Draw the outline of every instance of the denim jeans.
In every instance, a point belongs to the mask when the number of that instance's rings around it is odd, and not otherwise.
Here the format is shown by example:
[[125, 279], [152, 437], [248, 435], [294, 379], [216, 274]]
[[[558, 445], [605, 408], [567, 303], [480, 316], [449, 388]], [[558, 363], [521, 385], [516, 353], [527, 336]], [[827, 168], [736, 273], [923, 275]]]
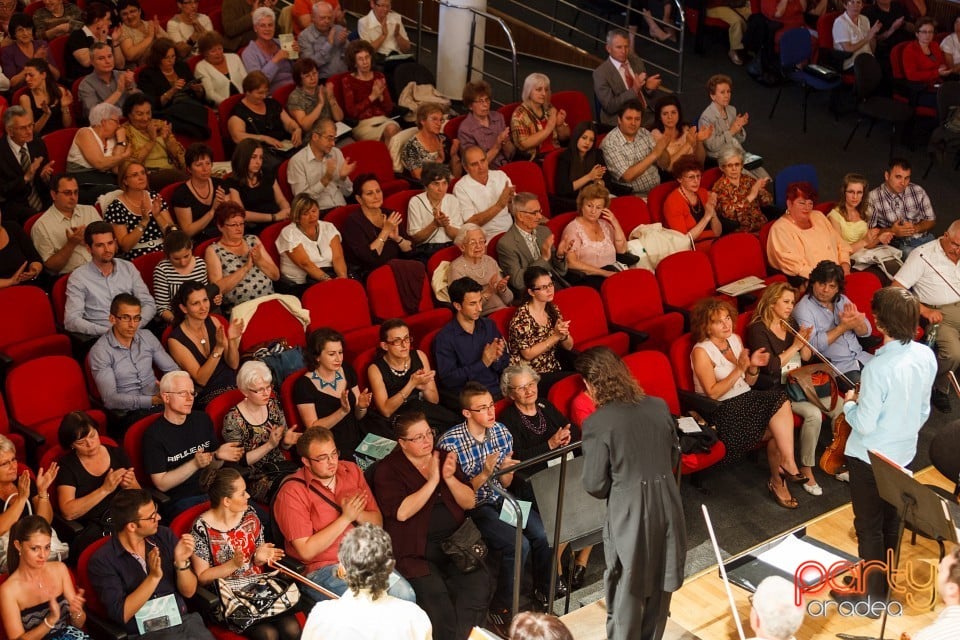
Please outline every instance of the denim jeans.
[[[347, 583], [338, 576], [339, 564], [332, 564], [320, 568], [307, 575], [310, 580], [338, 595], [345, 593], [348, 589]], [[410, 602], [416, 603], [416, 595], [411, 585], [397, 572], [393, 570], [389, 578], [387, 593], [392, 596]], [[302, 586], [302, 593], [316, 602], [329, 599], [315, 590], [308, 587]]]
[[917, 236], [905, 238], [895, 238], [892, 242], [893, 245], [901, 250], [903, 254], [902, 259], [905, 260], [911, 251], [935, 239], [931, 233], [924, 233]]

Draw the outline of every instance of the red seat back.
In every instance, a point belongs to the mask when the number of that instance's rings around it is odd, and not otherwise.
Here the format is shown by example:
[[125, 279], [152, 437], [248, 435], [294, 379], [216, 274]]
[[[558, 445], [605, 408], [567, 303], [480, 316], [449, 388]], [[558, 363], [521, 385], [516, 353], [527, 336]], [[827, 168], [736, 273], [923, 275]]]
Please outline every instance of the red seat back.
[[[553, 92], [550, 97], [551, 104], [557, 109], [562, 109], [566, 111], [566, 122], [569, 126], [571, 131], [582, 121], [594, 121], [591, 99], [581, 91], [575, 90]], [[576, 144], [576, 141], [571, 140], [569, 144]]]
[[621, 226], [625, 234], [629, 237], [630, 233], [639, 225], [650, 224], [652, 221], [647, 203], [640, 197], [632, 195], [626, 195], [611, 199], [609, 207], [614, 214]]
[[357, 280], [337, 278], [318, 283], [307, 289], [302, 298], [302, 305], [312, 314], [308, 330], [312, 331], [320, 327], [328, 326], [342, 333], [346, 333], [372, 325], [369, 304], [364, 287]]
[[601, 287], [601, 298], [609, 321], [614, 324], [632, 327], [645, 320], [664, 315], [664, 310], [655, 276], [650, 272], [643, 269], [629, 269], [605, 279]]
[[228, 130], [227, 123], [234, 109], [241, 99], [242, 100], [245, 94], [236, 94], [226, 98], [218, 105], [217, 110], [219, 121], [218, 127], [222, 141], [223, 151], [227, 157], [231, 157], [235, 148], [235, 144], [230, 135]]
[[211, 507], [209, 500], [204, 502], [190, 507], [173, 518], [170, 523], [169, 527], [174, 535], [178, 538], [183, 535], [191, 532], [193, 525], [197, 518]]
[[240, 402], [245, 398], [243, 392], [238, 389], [230, 389], [213, 398], [206, 406], [204, 410], [211, 419], [213, 423], [215, 432], [218, 440], [222, 441], [221, 433], [222, 433], [223, 420], [226, 414]]
[[426, 266], [428, 275], [431, 279], [434, 273], [443, 261], [447, 261], [451, 262], [462, 255], [460, 248], [455, 246], [451, 246], [440, 250], [431, 255]]
[[626, 335], [618, 332], [612, 333], [609, 328], [599, 293], [590, 287], [576, 286], [557, 291], [553, 300], [566, 320], [570, 321], [570, 330], [576, 349], [581, 350], [602, 343], [621, 355], [627, 352], [630, 343]]
[[[356, 163], [356, 167], [349, 177], [354, 180], [363, 173], [373, 173], [384, 190], [386, 185], [397, 181], [393, 171], [393, 162], [388, 149], [386, 145], [378, 140], [363, 140], [346, 145], [342, 150], [346, 159]], [[409, 188], [409, 183], [403, 189]]]
[[690, 333], [685, 333], [670, 346], [669, 354], [669, 358], [677, 388], [688, 391], [694, 391], [693, 374], [693, 370], [690, 358], [693, 345], [692, 338]]
[[630, 370], [632, 375], [647, 395], [662, 398], [667, 404], [672, 415], [680, 415], [680, 405], [672, 369], [666, 355], [658, 351], [640, 351], [624, 356], [623, 362]]
[[462, 123], [465, 119], [467, 115], [459, 115], [447, 121], [443, 129], [443, 134], [451, 141], [457, 138], [459, 129]]
[[282, 382], [280, 388], [280, 397], [281, 407], [284, 413], [288, 428], [294, 428], [300, 426], [300, 417], [293, 399], [293, 387], [296, 381], [301, 377], [306, 374], [307, 369], [300, 369], [286, 377]]
[[149, 473], [145, 469], [143, 462], [142, 440], [145, 432], [162, 414], [154, 413], [142, 418], [129, 427], [123, 438], [123, 449], [134, 468], [134, 472], [141, 487], [148, 488], [153, 486]]
[[51, 301], [56, 322], [58, 326], [63, 327], [65, 316], [66, 291], [69, 275], [59, 277], [55, 282], [51, 290]]
[[516, 109], [516, 108], [520, 106], [521, 102], [514, 102], [501, 105], [497, 110], [503, 117], [506, 125], [509, 129], [513, 113]]
[[305, 328], [298, 318], [291, 314], [281, 302], [274, 299], [260, 304], [255, 313], [248, 322], [241, 338], [240, 351], [245, 352], [255, 345], [280, 338], [285, 338], [289, 346], [305, 346]]
[[132, 260], [133, 265], [136, 267], [148, 289], [152, 293], [154, 289], [154, 272], [156, 267], [166, 256], [163, 251], [154, 251], [137, 257]]
[[548, 393], [548, 400], [565, 416], [569, 419], [572, 419], [571, 412], [571, 405], [575, 397], [585, 389], [582, 377], [578, 373], [561, 379], [552, 385]]
[[536, 163], [529, 161], [518, 161], [505, 164], [501, 169], [509, 178], [517, 193], [524, 192], [529, 192], [536, 195], [541, 206], [544, 217], [551, 217], [547, 188], [541, 168]]
[[[406, 312], [401, 301], [393, 271], [390, 265], [383, 265], [370, 273], [366, 283], [367, 297], [370, 303], [370, 309], [373, 316], [382, 319], [406, 317], [412, 315]], [[424, 271], [424, 276], [418, 312], [428, 311], [434, 308], [429, 278], [426, 277], [426, 267], [421, 267]]]
[[705, 253], [697, 251], [684, 251], [665, 257], [657, 266], [656, 277], [660, 287], [662, 299], [665, 304], [677, 308], [690, 310], [699, 299], [715, 295], [716, 285], [709, 259]]
[[550, 230], [554, 237], [554, 245], [558, 246], [565, 229], [579, 214], [576, 212], [568, 212], [553, 217], [546, 221], [546, 225]]
[[86, 600], [86, 608], [99, 617], [107, 619], [106, 609], [99, 597], [98, 592], [91, 583], [89, 577], [88, 568], [90, 559], [100, 548], [111, 540], [111, 536], [107, 536], [98, 539], [82, 550], [79, 555], [77, 563], [77, 581], [79, 588], [84, 590], [84, 596]]
[[652, 222], [664, 222], [663, 213], [663, 204], [667, 196], [678, 187], [678, 182], [674, 180], [656, 186], [648, 193], [647, 200], [647, 206], [650, 218]]
[[276, 241], [283, 229], [293, 222], [287, 220], [283, 220], [269, 225], [260, 232], [259, 237], [264, 248], [271, 257], [276, 265], [280, 266], [280, 255], [276, 245]]
[[295, 83], [289, 83], [279, 87], [272, 92], [271, 96], [286, 110], [287, 102], [290, 95], [296, 87]]
[[713, 240], [710, 251], [710, 259], [717, 284], [724, 285], [748, 276], [755, 276], [763, 279], [767, 275], [760, 243], [758, 237], [749, 233], [732, 233]]
[[54, 167], [59, 167], [64, 171], [67, 165], [66, 161], [69, 150], [79, 129], [75, 127], [58, 129], [47, 134], [42, 137], [43, 142], [46, 147], [49, 156], [48, 161], [54, 161]]
[[56, 334], [54, 317], [49, 298], [43, 290], [36, 286], [23, 285], [0, 289], [0, 308], [8, 309], [8, 313], [0, 314], [0, 351], [3, 351], [5, 347], [37, 338]]
[[546, 154], [543, 159], [541, 168], [546, 188], [548, 194], [553, 195], [557, 194], [556, 179], [556, 175], [558, 160], [564, 149], [557, 149]]
[[376, 347], [366, 349], [353, 359], [352, 364], [357, 376], [358, 385], [361, 390], [369, 387], [368, 378], [368, 369], [377, 357], [379, 353], [379, 349]]
[[277, 170], [276, 180], [279, 187], [285, 198], [287, 199], [288, 203], [292, 203], [293, 197], [292, 187], [289, 182], [288, 173], [289, 163], [289, 159], [285, 159], [279, 166]]
[[[29, 427], [50, 420], [59, 418], [72, 411], [84, 411], [91, 408], [82, 370], [77, 361], [71, 357], [59, 355], [41, 357], [24, 363], [8, 371], [5, 387], [10, 413], [16, 422]], [[51, 442], [56, 440], [55, 434]]]
[[845, 279], [845, 294], [857, 307], [859, 311], [865, 314], [871, 325], [873, 335], [879, 336], [871, 305], [873, 294], [883, 286], [879, 277], [869, 271], [852, 271]]

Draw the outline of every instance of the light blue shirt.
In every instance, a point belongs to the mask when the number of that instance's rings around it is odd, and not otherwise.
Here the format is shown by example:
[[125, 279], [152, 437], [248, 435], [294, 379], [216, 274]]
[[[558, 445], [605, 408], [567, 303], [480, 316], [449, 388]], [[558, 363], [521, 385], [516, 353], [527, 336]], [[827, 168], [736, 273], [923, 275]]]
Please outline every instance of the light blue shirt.
[[178, 365], [164, 349], [158, 339], [146, 329], [139, 329], [128, 348], [120, 344], [112, 330], [100, 337], [90, 350], [89, 363], [96, 385], [105, 405], [108, 409], [124, 411], [139, 409], [149, 409], [152, 405], [152, 396], [160, 392], [154, 367], [165, 373], [179, 369]]
[[131, 262], [120, 259], [114, 259], [112, 272], [106, 277], [93, 262], [89, 262], [76, 269], [70, 274], [66, 289], [65, 324], [66, 331], [89, 336], [102, 335], [110, 329], [109, 312], [113, 298], [120, 293], [129, 293], [138, 298], [141, 304], [142, 326], [146, 326], [153, 318], [156, 312], [155, 302], [138, 271]]
[[[842, 372], [857, 371], [874, 357], [862, 348], [853, 330], [842, 333], [833, 343], [828, 344], [827, 332], [840, 325], [840, 311], [853, 302], [842, 293], [831, 311], [811, 295], [804, 295], [794, 308], [793, 317], [800, 326], [812, 326], [814, 330], [809, 340], [812, 345]], [[865, 320], [867, 327], [862, 337], [870, 335], [872, 330], [869, 320]]]
[[903, 467], [912, 461], [916, 453], [918, 433], [930, 415], [930, 393], [937, 371], [936, 355], [925, 345], [912, 341], [905, 345], [898, 341], [891, 341], [877, 350], [874, 358], [864, 367], [861, 377], [861, 390], [857, 402], [846, 402], [844, 406], [845, 417], [852, 429], [844, 454], [869, 463], [868, 450], [875, 450]]

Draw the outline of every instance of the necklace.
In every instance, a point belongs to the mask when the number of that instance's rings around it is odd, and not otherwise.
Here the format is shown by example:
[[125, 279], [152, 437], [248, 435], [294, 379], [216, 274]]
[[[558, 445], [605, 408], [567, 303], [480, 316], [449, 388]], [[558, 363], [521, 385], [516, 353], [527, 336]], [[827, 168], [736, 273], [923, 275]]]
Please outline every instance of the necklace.
[[521, 411], [518, 411], [523, 427], [534, 434], [538, 435], [542, 435], [546, 432], [547, 426], [546, 420], [544, 414], [538, 407], [535, 416], [528, 416]]
[[311, 378], [319, 382], [319, 387], [321, 391], [328, 387], [333, 390], [336, 390], [338, 383], [344, 379], [340, 369], [335, 372], [334, 378], [332, 382], [327, 382], [315, 371], [311, 373]]
[[[199, 344], [202, 348], [207, 344], [207, 340], [204, 332], [205, 328], [205, 325], [201, 327], [200, 331], [193, 335], [199, 337]], [[193, 330], [191, 327], [191, 333]]]
[[485, 266], [482, 259], [478, 263], [474, 263], [468, 258], [464, 257], [464, 269], [470, 274], [471, 278], [480, 282], [485, 281], [484, 274], [485, 270]]
[[334, 476], [330, 479], [329, 483], [324, 482], [321, 478], [320, 482], [322, 485], [330, 491], [333, 492], [333, 487], [335, 486], [336, 482], [336, 476]]
[[720, 353], [724, 355], [731, 351], [731, 346], [730, 346], [728, 341], [725, 340], [724, 343], [725, 347], [721, 347], [714, 342], [713, 344], [717, 347]]
[[205, 186], [207, 187], [207, 191], [206, 195], [202, 195], [200, 190], [198, 186], [191, 180], [190, 184], [192, 188], [198, 199], [203, 200], [207, 200], [211, 196], [213, 189], [212, 181], [205, 181]]
[[384, 360], [390, 370], [395, 376], [399, 377], [403, 377], [409, 371], [411, 364], [412, 359], [408, 357], [405, 362], [405, 365], [398, 369], [393, 367], [393, 366], [388, 359], [384, 356]]

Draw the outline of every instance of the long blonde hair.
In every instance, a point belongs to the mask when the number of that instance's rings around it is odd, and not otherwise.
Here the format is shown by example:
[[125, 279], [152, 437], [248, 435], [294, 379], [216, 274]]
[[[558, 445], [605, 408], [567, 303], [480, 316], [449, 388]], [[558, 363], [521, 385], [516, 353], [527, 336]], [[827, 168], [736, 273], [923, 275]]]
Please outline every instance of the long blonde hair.
[[761, 323], [768, 327], [775, 323], [777, 319], [775, 315], [774, 306], [784, 292], [792, 292], [794, 295], [794, 302], [797, 302], [797, 290], [793, 286], [786, 282], [778, 282], [767, 286], [756, 307], [752, 318], [750, 324]]

